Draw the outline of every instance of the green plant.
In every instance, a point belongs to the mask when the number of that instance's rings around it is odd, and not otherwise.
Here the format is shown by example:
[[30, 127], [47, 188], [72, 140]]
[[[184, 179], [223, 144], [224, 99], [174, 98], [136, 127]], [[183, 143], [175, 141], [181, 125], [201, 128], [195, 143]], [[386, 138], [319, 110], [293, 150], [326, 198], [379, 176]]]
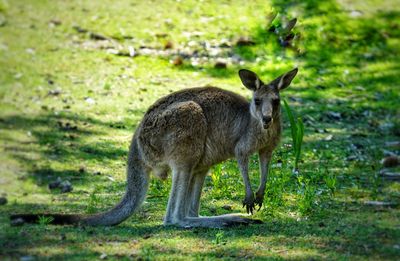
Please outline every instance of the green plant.
[[280, 207], [285, 206], [284, 193], [285, 187], [290, 179], [291, 178], [282, 171], [273, 171], [269, 167], [268, 181], [265, 194], [264, 201], [264, 206], [265, 212], [264, 210], [265, 215], [273, 216], [277, 215]]
[[314, 184], [311, 183], [309, 179], [307, 179], [303, 176], [298, 176], [297, 179], [299, 187], [299, 193], [300, 197], [298, 201], [297, 202], [299, 212], [303, 215], [307, 215], [311, 213], [315, 205], [317, 190]]
[[295, 165], [294, 170], [298, 172], [298, 165], [300, 158], [302, 142], [303, 142], [304, 130], [304, 125], [302, 120], [301, 117], [297, 117], [297, 120], [295, 120], [295, 116], [287, 102], [283, 99], [284, 106], [288, 116], [290, 123], [292, 139], [293, 148], [295, 153]]
[[88, 213], [94, 213], [98, 211], [97, 208], [101, 200], [97, 195], [101, 190], [102, 189], [98, 186], [97, 185], [91, 194], [90, 194], [89, 198], [89, 202], [86, 208], [86, 209]]
[[220, 164], [213, 167], [210, 175], [212, 180], [213, 188], [212, 192], [215, 197], [218, 198], [224, 197], [229, 194], [229, 185], [226, 179], [226, 167], [221, 164]]
[[220, 231], [215, 234], [215, 238], [216, 239], [212, 240], [212, 244], [213, 243], [217, 245], [222, 244], [226, 244], [226, 240], [224, 238], [224, 232], [222, 231]]
[[142, 247], [140, 251], [140, 255], [142, 260], [154, 260], [155, 254], [155, 249], [150, 245], [146, 245]]
[[54, 222], [54, 218], [50, 216], [39, 216], [39, 225], [44, 226], [50, 224], [53, 220]]
[[382, 179], [379, 175], [379, 173], [375, 173], [370, 177], [371, 189], [371, 198], [374, 200], [376, 200], [381, 192]]
[[336, 190], [336, 188], [337, 180], [335, 175], [331, 174], [328, 173], [328, 174], [324, 176], [324, 179], [325, 183], [329, 190], [331, 196], [333, 196]]

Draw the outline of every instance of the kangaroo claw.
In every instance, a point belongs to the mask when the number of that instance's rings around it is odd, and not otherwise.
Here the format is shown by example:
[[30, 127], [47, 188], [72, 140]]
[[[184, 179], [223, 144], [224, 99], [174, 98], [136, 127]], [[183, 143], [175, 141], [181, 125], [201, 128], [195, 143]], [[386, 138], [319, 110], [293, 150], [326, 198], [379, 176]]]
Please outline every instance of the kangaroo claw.
[[255, 201], [254, 194], [252, 193], [247, 195], [246, 196], [242, 203], [243, 203], [243, 207], [246, 206], [246, 212], [249, 214], [253, 214], [253, 213], [255, 209]]

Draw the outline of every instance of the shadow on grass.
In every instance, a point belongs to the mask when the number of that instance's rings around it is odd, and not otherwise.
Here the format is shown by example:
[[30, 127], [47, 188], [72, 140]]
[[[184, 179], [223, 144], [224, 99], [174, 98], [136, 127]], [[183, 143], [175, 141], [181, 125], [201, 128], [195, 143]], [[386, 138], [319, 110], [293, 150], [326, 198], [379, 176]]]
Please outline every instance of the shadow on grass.
[[[104, 136], [111, 130], [132, 128], [132, 134], [135, 126], [127, 126], [127, 124], [119, 122], [104, 122], [91, 118], [68, 114], [57, 115], [51, 114], [43, 114], [32, 118], [26, 117], [18, 115], [2, 117], [0, 123], [0, 127], [3, 131], [3, 135], [6, 135], [4, 149], [8, 151], [11, 157], [23, 163], [28, 169], [28, 174], [26, 177], [33, 180], [38, 185], [45, 185], [59, 177], [63, 179], [73, 180], [75, 184], [87, 184], [91, 183], [93, 185], [101, 180], [101, 173], [97, 176], [90, 173], [85, 169], [84, 164], [88, 163], [93, 164], [104, 164], [120, 159], [124, 161], [127, 156], [128, 148], [122, 148], [113, 142], [94, 138]], [[18, 136], [13, 138], [14, 132], [18, 135], [26, 134], [31, 135], [34, 140], [25, 143], [18, 140]], [[59, 170], [52, 167], [55, 163], [64, 165]], [[85, 141], [88, 138], [95, 141], [91, 142]]]
[[[304, 44], [306, 52], [300, 57], [306, 72], [302, 79], [313, 87], [323, 82], [322, 91], [315, 88], [298, 88], [296, 96], [301, 96], [305, 99], [294, 106], [300, 115], [309, 114], [315, 117], [318, 125], [324, 120], [321, 115], [324, 110], [341, 111], [343, 118], [340, 123], [330, 122], [323, 122], [323, 127], [330, 126], [332, 130], [342, 130], [342, 140], [356, 128], [367, 130], [368, 137], [351, 138], [353, 143], [373, 138], [372, 144], [379, 145], [378, 133], [368, 123], [369, 117], [361, 113], [366, 110], [373, 111], [378, 119], [383, 119], [386, 115], [396, 112], [396, 103], [399, 99], [399, 94], [394, 91], [387, 94], [387, 89], [395, 86], [399, 81], [399, 62], [395, 55], [388, 57], [388, 55], [397, 51], [387, 43], [391, 39], [400, 37], [397, 29], [391, 30], [394, 20], [399, 20], [400, 12], [379, 12], [371, 18], [359, 18], [350, 22], [334, 1], [307, 1], [301, 4], [296, 1], [273, 1], [274, 6], [284, 14], [288, 8], [300, 6], [303, 18], [315, 17], [320, 19], [325, 28], [326, 36], [318, 37], [318, 25], [306, 25], [307, 33]], [[399, 256], [398, 250], [390, 245], [381, 245], [385, 240], [398, 237], [398, 230], [378, 225], [368, 218], [379, 210], [390, 214], [390, 209], [372, 209], [358, 203], [343, 203], [337, 202], [332, 205], [327, 205], [321, 216], [299, 221], [287, 218], [273, 219], [260, 226], [225, 230], [226, 245], [215, 247], [214, 251], [203, 253], [185, 253], [190, 256], [243, 258], [247, 257], [264, 258], [269, 247], [282, 247], [283, 251], [295, 248], [315, 250], [318, 254], [300, 257], [306, 259], [314, 257], [334, 257], [337, 252], [344, 256], [353, 255], [362, 258], [371, 258], [375, 256], [381, 258]], [[107, 131], [103, 133], [84, 126], [88, 123], [107, 130], [131, 127], [122, 122], [104, 122], [90, 118], [67, 114], [57, 116], [45, 114], [33, 119], [22, 116], [12, 116], [1, 119], [0, 126], [4, 130], [30, 132], [37, 140], [39, 147], [33, 147], [34, 152], [22, 147], [13, 147], [16, 141], [11, 140], [8, 149], [13, 151], [13, 156], [30, 168], [29, 175], [36, 183], [44, 185], [43, 180], [51, 180], [58, 176], [76, 180], [83, 183], [97, 183], [101, 180], [75, 170], [58, 170], [44, 166], [36, 165], [36, 161], [25, 154], [33, 152], [52, 161], [77, 163], [81, 160], [94, 161], [112, 161], [126, 156], [127, 150], [109, 142], [83, 143], [82, 137], [106, 135]], [[110, 238], [120, 241], [128, 241], [137, 238], [142, 241], [146, 240], [143, 235], [154, 237], [172, 236], [204, 240], [207, 244], [211, 244], [219, 230], [199, 229], [187, 230], [167, 228], [152, 224], [142, 218], [135, 216], [135, 224], [131, 226], [129, 221], [111, 229], [101, 228], [49, 227], [53, 234], [52, 238], [42, 237], [43, 231], [33, 226], [21, 228], [7, 228], [7, 237], [0, 248], [3, 254], [28, 253], [30, 248], [45, 246], [50, 247], [61, 243], [57, 234], [68, 232], [73, 239], [67, 239], [65, 243], [74, 245], [75, 249], [74, 253], [54, 254], [51, 259], [71, 257], [83, 258], [98, 257], [100, 253], [81, 242], [97, 237], [106, 242]], [[383, 92], [385, 96], [380, 100], [371, 100], [368, 96], [358, 101], [345, 92], [359, 85], [369, 92]], [[236, 240], [253, 240], [268, 245], [260, 252], [250, 252], [230, 245]], [[211, 66], [204, 68], [203, 73], [215, 77], [233, 77], [238, 68], [218, 69]], [[306, 144], [307, 148], [315, 148], [328, 151], [337, 146], [343, 150], [349, 143], [338, 141], [329, 142], [331, 148], [324, 148], [326, 143], [319, 139]], [[147, 249], [149, 253], [162, 254], [173, 254], [182, 250], [174, 247], [161, 247], [156, 245]], [[3, 213], [16, 210], [47, 209], [50, 206], [25, 205], [15, 204]], [[373, 71], [363, 72], [362, 67], [374, 65], [384, 70], [375, 76]], [[21, 235], [23, 228], [33, 232], [31, 242], [27, 242]], [[261, 27], [255, 34], [256, 39], [277, 40], [266, 36]], [[344, 95], [339, 102], [328, 97], [331, 90]], [[239, 53], [247, 52], [247, 59], [251, 60], [257, 54], [251, 49], [239, 49]], [[65, 121], [71, 122], [78, 129], [69, 129], [65, 127]], [[181, 70], [196, 71], [199, 69], [189, 66], [181, 66]], [[282, 54], [283, 50], [276, 44], [273, 54]], [[82, 205], [70, 204], [69, 209], [79, 209]], [[157, 207], [165, 202], [164, 198], [162, 202], [150, 202]], [[327, 15], [336, 10], [339, 15], [327, 17]], [[305, 163], [304, 168], [314, 168], [313, 164]], [[351, 71], [349, 76], [342, 75], [345, 70]], [[388, 62], [392, 64], [388, 67], [381, 67]], [[310, 101], [317, 103], [309, 107]], [[358, 175], [354, 170], [350, 174]]]
[[[91, 256], [96, 258], [101, 254], [94, 245], [99, 244], [121, 244], [137, 241], [146, 252], [138, 252], [134, 254], [143, 257], [150, 255], [173, 255], [177, 253], [193, 257], [199, 256], [203, 257], [260, 258], [271, 256], [279, 256], [284, 259], [284, 255], [278, 255], [270, 249], [280, 249], [284, 251], [299, 251], [299, 259], [318, 258], [335, 258], [339, 254], [355, 258], [390, 257], [399, 254], [399, 250], [390, 245], [381, 244], [381, 240], [397, 237], [398, 233], [397, 229], [384, 226], [377, 226], [373, 220], [368, 218], [375, 211], [391, 213], [391, 208], [370, 208], [358, 203], [352, 203], [330, 202], [328, 207], [320, 212], [318, 217], [307, 219], [282, 218], [270, 220], [261, 225], [224, 229], [220, 244], [215, 242], [216, 234], [222, 230], [197, 228], [193, 229], [183, 229], [163, 226], [149, 223], [146, 219], [136, 215], [121, 225], [112, 228], [102, 227], [46, 226], [30, 225], [9, 228], [0, 248], [3, 255], [12, 256], [18, 256], [25, 253], [31, 253], [30, 248], [52, 247], [57, 245], [61, 242], [73, 248], [75, 257]], [[183, 249], [177, 245], [166, 244], [162, 241], [172, 237], [177, 237], [181, 240], [196, 239], [206, 245], [214, 245], [213, 250], [206, 253], [198, 249], [193, 250]], [[259, 247], [251, 251], [237, 247], [237, 243], [250, 240]], [[20, 209], [46, 208], [46, 206], [31, 205], [17, 205]], [[27, 240], [19, 235], [23, 233], [31, 233], [31, 239]], [[94, 238], [95, 236], [97, 244], [89, 245], [84, 243]], [[349, 211], [338, 216], [334, 214], [344, 208]], [[57, 258], [57, 254], [52, 254], [45, 257]], [[47, 231], [48, 236], [42, 237], [43, 230]], [[122, 253], [119, 257], [128, 257], [129, 255]], [[135, 224], [129, 225], [130, 221], [134, 220]], [[155, 240], [149, 240], [153, 243], [146, 243], [149, 238]], [[64, 239], [60, 239], [62, 235], [66, 235]]]

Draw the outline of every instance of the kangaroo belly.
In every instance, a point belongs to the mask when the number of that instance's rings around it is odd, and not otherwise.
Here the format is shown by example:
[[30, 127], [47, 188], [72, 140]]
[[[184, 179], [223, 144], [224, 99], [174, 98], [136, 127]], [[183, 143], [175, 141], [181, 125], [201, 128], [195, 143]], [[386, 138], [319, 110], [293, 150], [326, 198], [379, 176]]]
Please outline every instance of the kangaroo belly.
[[207, 136], [205, 140], [204, 148], [204, 152], [202, 156], [201, 160], [199, 164], [202, 167], [211, 167], [211, 166], [219, 163], [227, 159], [234, 157], [234, 147], [232, 143], [233, 142], [224, 142], [221, 136], [219, 139], [211, 136]]

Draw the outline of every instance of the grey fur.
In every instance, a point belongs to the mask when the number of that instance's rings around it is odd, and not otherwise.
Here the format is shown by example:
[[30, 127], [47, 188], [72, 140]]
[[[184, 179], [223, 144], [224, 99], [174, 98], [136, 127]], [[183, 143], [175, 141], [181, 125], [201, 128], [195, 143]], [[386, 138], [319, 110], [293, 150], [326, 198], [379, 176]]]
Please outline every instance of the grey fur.
[[[149, 108], [138, 128], [133, 138], [131, 150], [128, 171], [128, 177], [127, 202], [135, 202], [130, 205], [129, 210], [136, 209], [138, 204], [135, 200], [143, 200], [149, 171], [162, 178], [166, 178], [168, 169], [172, 170], [172, 186], [166, 214], [164, 221], [165, 225], [212, 227], [220, 227], [233, 224], [251, 223], [251, 220], [235, 215], [215, 217], [199, 217], [199, 203], [201, 191], [206, 174], [211, 166], [232, 157], [236, 157], [243, 177], [246, 189], [246, 195], [243, 203], [246, 207], [248, 212], [252, 213], [255, 205], [262, 205], [267, 178], [268, 166], [272, 153], [279, 141], [281, 133], [279, 91], [287, 87], [297, 73], [297, 68], [265, 85], [254, 72], [242, 69], [239, 73], [244, 85], [253, 91], [253, 98], [250, 103], [242, 97], [232, 92], [213, 87], [185, 89], [162, 98]], [[260, 185], [254, 196], [250, 183], [248, 173], [248, 162], [250, 155], [258, 151], [260, 160]], [[120, 211], [120, 215], [114, 213], [115, 219], [112, 224], [120, 222], [129, 215], [131, 211]], [[133, 175], [142, 175], [143, 179], [139, 182], [134, 180]], [[129, 171], [139, 164], [142, 171]], [[92, 224], [90, 218], [87, 223]], [[255, 100], [261, 103], [256, 105]], [[100, 224], [101, 220], [94, 223]]]
[[[125, 195], [121, 202], [110, 211], [86, 217], [75, 216], [67, 218], [73, 223], [82, 223], [88, 225], [116, 225], [130, 216], [144, 200], [148, 186], [150, 172], [163, 179], [167, 178], [169, 169], [172, 169], [172, 187], [169, 198], [164, 224], [185, 227], [221, 227], [239, 224], [247, 224], [260, 222], [238, 215], [228, 215], [209, 217], [199, 217], [200, 197], [205, 177], [210, 167], [229, 158], [235, 157], [244, 180], [246, 195], [243, 203], [248, 213], [252, 213], [256, 205], [261, 206], [263, 202], [269, 163], [273, 152], [280, 140], [281, 130], [279, 91], [287, 87], [297, 73], [297, 68], [267, 84], [263, 83], [255, 73], [247, 70], [240, 70], [239, 75], [244, 85], [254, 93], [250, 104], [244, 97], [229, 91], [213, 87], [185, 89], [171, 94], [158, 100], [148, 109], [134, 135], [130, 148], [127, 171], [127, 187]], [[247, 172], [249, 157], [255, 152], [259, 152], [260, 166], [260, 186], [254, 195]], [[70, 222], [61, 219], [60, 223]]]

